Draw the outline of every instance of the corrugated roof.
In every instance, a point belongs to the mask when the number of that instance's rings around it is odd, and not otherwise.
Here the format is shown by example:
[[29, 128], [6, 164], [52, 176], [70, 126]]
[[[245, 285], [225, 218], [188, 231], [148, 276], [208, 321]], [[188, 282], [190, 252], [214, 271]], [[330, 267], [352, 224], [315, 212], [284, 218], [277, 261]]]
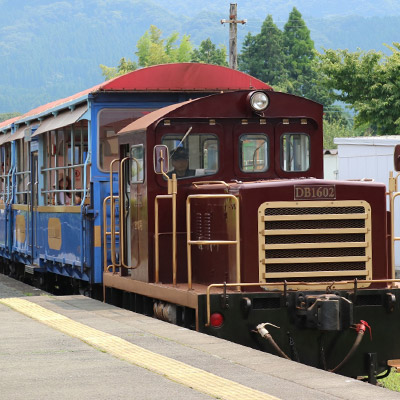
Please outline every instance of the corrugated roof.
[[54, 101], [38, 107], [29, 111], [22, 116], [16, 117], [0, 123], [0, 130], [5, 129], [11, 129], [12, 123], [22, 123], [26, 121], [30, 121], [46, 115], [55, 110], [60, 110], [74, 104], [85, 101], [90, 93], [102, 92], [129, 91], [133, 92], [138, 91], [163, 91], [212, 92], [253, 89], [258, 89], [271, 90], [272, 88], [265, 83], [245, 73], [225, 67], [213, 65], [196, 63], [179, 63], [175, 64], [166, 64], [153, 66], [137, 70], [102, 83], [68, 97]]
[[40, 125], [32, 136], [33, 137], [45, 132], [57, 129], [66, 126], [70, 125], [78, 121], [87, 110], [87, 104], [84, 104], [71, 111], [69, 109], [59, 114], [55, 117], [51, 116], [43, 121], [42, 121]]

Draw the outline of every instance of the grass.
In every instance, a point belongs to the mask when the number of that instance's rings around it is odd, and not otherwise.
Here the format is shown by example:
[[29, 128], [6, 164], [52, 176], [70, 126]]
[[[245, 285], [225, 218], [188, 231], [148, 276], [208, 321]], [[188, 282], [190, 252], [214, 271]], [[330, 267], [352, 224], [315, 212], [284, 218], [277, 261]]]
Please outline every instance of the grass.
[[400, 392], [400, 373], [396, 372], [394, 368], [392, 368], [392, 370], [388, 377], [378, 381], [382, 386], [393, 391], [395, 391]]

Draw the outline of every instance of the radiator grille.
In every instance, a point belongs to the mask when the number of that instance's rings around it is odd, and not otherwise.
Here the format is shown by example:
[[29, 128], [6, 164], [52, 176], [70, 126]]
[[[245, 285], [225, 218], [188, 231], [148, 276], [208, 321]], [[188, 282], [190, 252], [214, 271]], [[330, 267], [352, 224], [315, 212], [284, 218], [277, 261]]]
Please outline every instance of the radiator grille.
[[289, 281], [310, 282], [336, 280], [371, 279], [371, 210], [369, 204], [363, 201], [305, 201], [303, 202], [282, 202], [265, 203], [260, 206], [259, 211], [260, 282]]

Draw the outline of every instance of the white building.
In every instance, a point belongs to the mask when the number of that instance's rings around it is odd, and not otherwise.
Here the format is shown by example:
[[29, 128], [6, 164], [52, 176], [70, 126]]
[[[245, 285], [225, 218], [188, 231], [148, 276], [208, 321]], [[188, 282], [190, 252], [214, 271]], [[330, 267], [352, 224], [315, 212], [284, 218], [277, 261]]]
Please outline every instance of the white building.
[[[338, 145], [338, 154], [337, 167], [339, 180], [364, 179], [372, 179], [376, 182], [384, 183], [388, 189], [389, 176], [389, 172], [394, 170], [394, 149], [397, 144], [400, 144], [400, 136], [381, 136], [379, 137], [334, 138], [334, 143]], [[395, 200], [395, 236], [400, 237], [400, 197]], [[395, 247], [395, 255], [396, 275], [400, 275], [400, 242], [397, 241]]]

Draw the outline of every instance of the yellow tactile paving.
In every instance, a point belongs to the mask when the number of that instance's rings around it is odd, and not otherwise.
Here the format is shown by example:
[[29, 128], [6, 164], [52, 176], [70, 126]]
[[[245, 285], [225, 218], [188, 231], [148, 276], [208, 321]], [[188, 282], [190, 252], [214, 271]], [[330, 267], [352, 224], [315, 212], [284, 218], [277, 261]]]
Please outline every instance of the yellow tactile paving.
[[19, 298], [10, 298], [6, 299], [0, 299], [0, 303], [8, 306], [23, 314], [28, 316], [64, 333], [77, 338], [91, 345], [116, 357], [164, 376], [174, 381], [220, 399], [249, 400], [280, 400], [275, 397], [207, 372], [189, 365], [144, 349], [120, 338], [98, 330], [72, 320], [29, 301]]

